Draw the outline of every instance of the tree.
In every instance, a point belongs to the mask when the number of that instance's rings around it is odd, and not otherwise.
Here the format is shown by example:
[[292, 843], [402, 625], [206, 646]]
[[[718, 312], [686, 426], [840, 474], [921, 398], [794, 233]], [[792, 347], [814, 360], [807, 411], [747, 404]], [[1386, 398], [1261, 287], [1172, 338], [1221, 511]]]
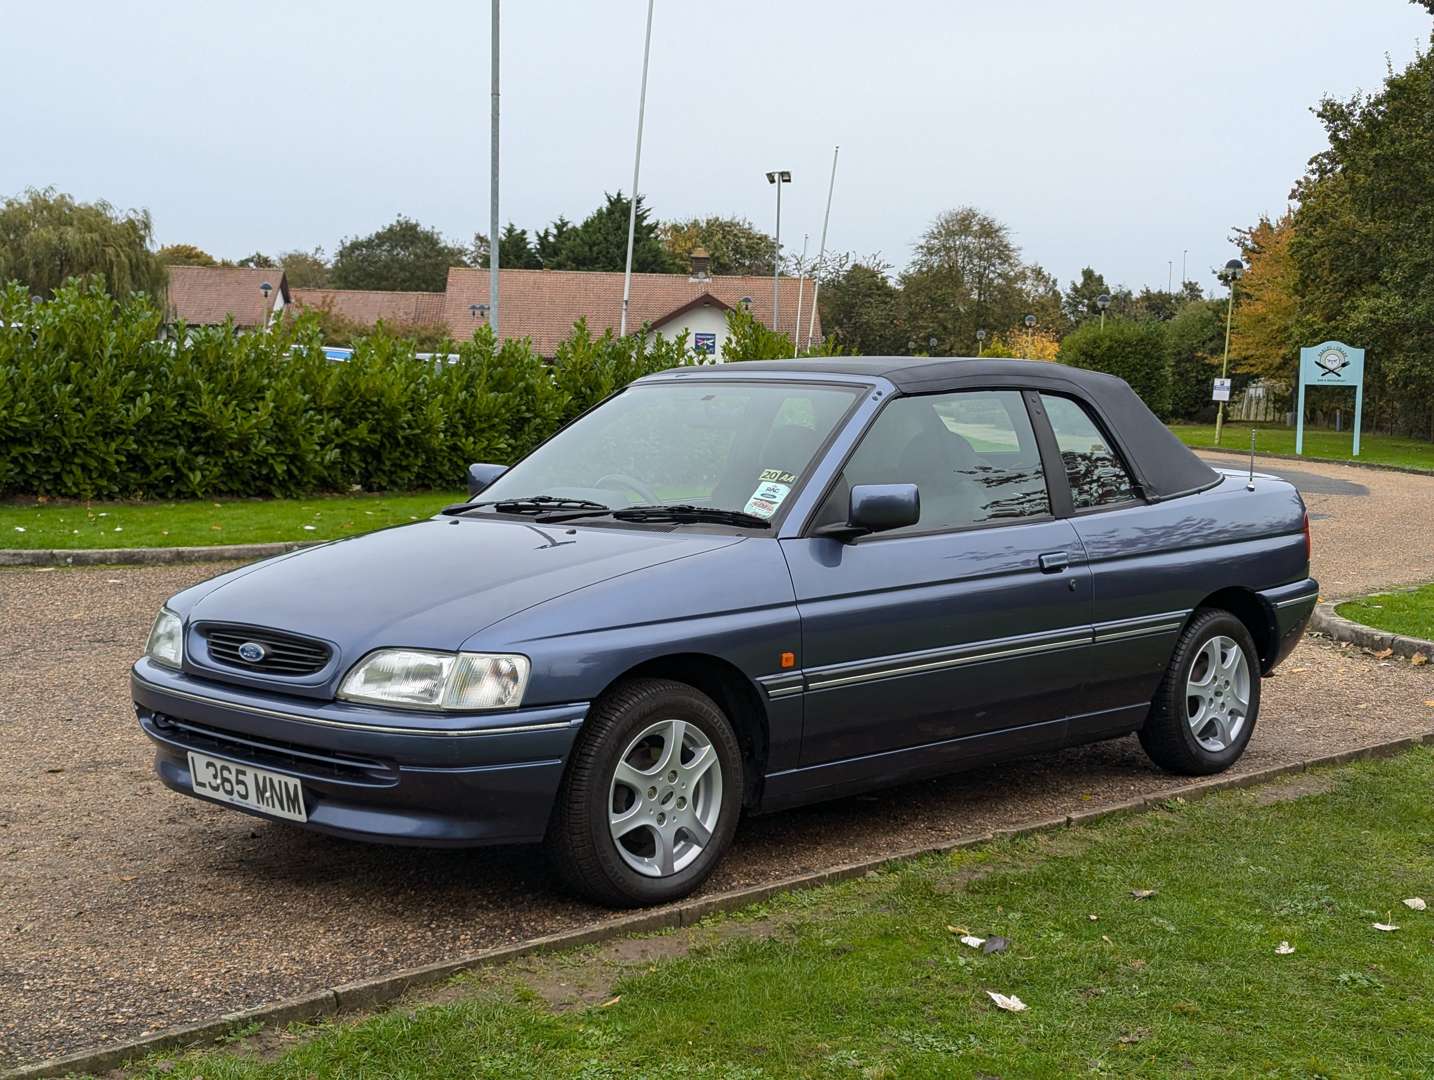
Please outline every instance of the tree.
[[400, 214], [394, 222], [366, 236], [344, 239], [336, 253], [329, 280], [335, 288], [440, 292], [445, 289], [449, 267], [469, 265], [467, 254], [460, 246], [449, 243], [440, 233]]
[[701, 247], [709, 254], [709, 273], [723, 275], [772, 275], [778, 252], [775, 239], [755, 227], [748, 218], [709, 216], [662, 223], [658, 226], [658, 234], [674, 265], [680, 268], [688, 265], [694, 249]]
[[[605, 204], [593, 211], [579, 226], [565, 228], [553, 259], [543, 258], [543, 266], [555, 269], [574, 270], [622, 271], [625, 267], [630, 200], [619, 193], [605, 195]], [[663, 246], [655, 223], [650, 220], [650, 213], [639, 196], [634, 230], [633, 271], [662, 273], [673, 272], [678, 268]]]
[[1289, 210], [1275, 221], [1263, 215], [1254, 226], [1235, 232], [1248, 268], [1239, 284], [1231, 331], [1231, 360], [1236, 369], [1267, 377], [1277, 377], [1292, 381], [1297, 377], [1297, 342], [1295, 328], [1298, 311], [1296, 266], [1292, 258], [1290, 246], [1294, 231], [1294, 211]]
[[163, 262], [151, 248], [152, 222], [147, 210], [116, 211], [108, 202], [80, 203], [67, 194], [50, 189], [28, 189], [23, 197], [7, 198], [0, 205], [0, 284], [14, 279], [23, 283], [32, 295], [48, 297], [70, 277], [97, 277], [113, 297], [122, 298], [133, 292], [144, 292], [156, 297], [162, 295], [168, 279]]
[[845, 266], [840, 272], [822, 281], [819, 302], [822, 326], [846, 351], [858, 355], [899, 355], [905, 352], [908, 332], [903, 322], [900, 292], [888, 277], [890, 267], [875, 254]]
[[901, 277], [903, 319], [918, 348], [925, 349], [930, 338], [937, 338], [936, 352], [961, 353], [974, 351], [976, 329], [1001, 330], [1017, 325], [1026, 313], [1030, 278], [1006, 226], [973, 207], [965, 206], [941, 214], [929, 225], [917, 243], [912, 264]]
[[1366, 407], [1374, 423], [1434, 438], [1434, 107], [1434, 52], [1422, 51], [1404, 71], [1389, 73], [1380, 91], [1343, 100], [1325, 98], [1315, 111], [1327, 131], [1329, 147], [1313, 157], [1292, 195], [1299, 201], [1290, 242], [1297, 301], [1294, 338], [1308, 344], [1336, 337], [1366, 348]]
[[1176, 419], [1194, 419], [1210, 406], [1212, 379], [1219, 375], [1223, 350], [1226, 302], [1214, 299], [1187, 303], [1162, 327], [1170, 375], [1170, 416]]
[[290, 288], [325, 288], [329, 285], [330, 266], [322, 247], [317, 247], [310, 252], [296, 250], [279, 253], [278, 262], [283, 269]]
[[236, 265], [240, 267], [269, 269], [276, 268], [278, 264], [273, 258], [261, 252], [257, 251], [239, 260]]
[[[504, 228], [500, 237], [500, 269], [542, 269], [543, 263], [537, 249], [530, 242], [527, 231], [510, 222]], [[471, 266], [488, 269], [491, 244], [487, 234], [476, 233], [469, 258]]]
[[212, 267], [218, 265], [218, 261], [210, 254], [192, 244], [180, 243], [161, 247], [156, 254], [164, 266], [189, 266]]
[[556, 265], [558, 253], [574, 226], [568, 219], [561, 215], [549, 226], [535, 236], [535, 246], [541, 265], [548, 267]]

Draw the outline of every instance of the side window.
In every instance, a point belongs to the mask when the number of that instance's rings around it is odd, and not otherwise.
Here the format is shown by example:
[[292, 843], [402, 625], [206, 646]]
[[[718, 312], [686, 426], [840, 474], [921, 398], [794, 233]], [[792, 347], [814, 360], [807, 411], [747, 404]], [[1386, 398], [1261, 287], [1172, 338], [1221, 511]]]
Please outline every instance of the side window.
[[1134, 486], [1121, 460], [1082, 405], [1071, 398], [1042, 394], [1041, 399], [1053, 430], [1071, 487], [1074, 508], [1078, 510], [1124, 502], [1135, 498]]
[[819, 520], [844, 520], [851, 485], [876, 483], [916, 483], [920, 489], [921, 519], [903, 532], [925, 532], [1048, 515], [1051, 509], [1039, 452], [1023, 399], [1018, 391], [969, 391], [947, 394], [897, 398], [883, 409], [847, 464], [831, 499], [841, 504], [824, 507]]

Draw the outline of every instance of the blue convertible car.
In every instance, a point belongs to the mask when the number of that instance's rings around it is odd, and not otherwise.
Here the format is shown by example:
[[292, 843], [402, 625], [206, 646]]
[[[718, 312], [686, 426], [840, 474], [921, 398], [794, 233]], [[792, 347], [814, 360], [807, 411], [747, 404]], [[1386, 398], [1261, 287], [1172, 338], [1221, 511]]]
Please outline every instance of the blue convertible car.
[[131, 680], [141, 728], [157, 745], [157, 773], [175, 790], [344, 837], [438, 846], [545, 841], [564, 880], [587, 896], [618, 906], [670, 900], [696, 888], [730, 844], [739, 816], [1135, 731], [1157, 765], [1188, 775], [1224, 770], [1244, 752], [1258, 715], [1261, 679], [1295, 647], [1315, 603], [1306, 511], [1296, 490], [1276, 478], [1219, 473], [1192, 456], [1119, 379], [1040, 362], [893, 358], [749, 363], [683, 368], [641, 379], [588, 412], [512, 467], [473, 465], [469, 500], [425, 520], [245, 566], [177, 594], [161, 611]]

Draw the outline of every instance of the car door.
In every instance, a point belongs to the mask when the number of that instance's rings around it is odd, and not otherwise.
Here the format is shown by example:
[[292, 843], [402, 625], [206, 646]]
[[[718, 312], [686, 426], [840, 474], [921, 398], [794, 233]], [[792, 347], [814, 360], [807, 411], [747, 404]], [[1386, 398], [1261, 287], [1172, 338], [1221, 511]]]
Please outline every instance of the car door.
[[1061, 457], [1072, 500], [1072, 523], [1091, 562], [1093, 639], [1084, 714], [1072, 719], [1072, 738], [1090, 739], [1131, 730], [1142, 722], [1189, 611], [1187, 598], [1171, 584], [1181, 578], [1170, 573], [1169, 556], [1159, 556], [1173, 530], [1189, 530], [1201, 536], [1200, 524], [1190, 520], [1188, 507], [1148, 504], [1143, 500], [1115, 441], [1084, 402], [1073, 396], [1041, 392], [1040, 401]]
[[852, 454], [812, 525], [843, 519], [851, 485], [867, 483], [916, 483], [921, 495], [921, 519], [912, 527], [850, 541], [808, 536], [783, 540], [802, 625], [802, 668], [807, 688], [801, 757], [804, 767], [1019, 728], [1034, 747], [1061, 741], [1066, 717], [1082, 709], [1080, 690], [1090, 637], [1090, 575], [1074, 526], [1054, 513], [1028, 406], [1035, 398], [1018, 390], [972, 390], [895, 398], [882, 409]]

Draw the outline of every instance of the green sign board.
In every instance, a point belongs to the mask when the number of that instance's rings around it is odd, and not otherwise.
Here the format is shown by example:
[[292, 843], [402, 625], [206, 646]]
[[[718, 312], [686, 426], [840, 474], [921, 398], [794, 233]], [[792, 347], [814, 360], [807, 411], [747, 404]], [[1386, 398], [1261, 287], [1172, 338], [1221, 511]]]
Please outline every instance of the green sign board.
[[1306, 386], [1328, 386], [1354, 388], [1355, 402], [1353, 436], [1353, 456], [1359, 456], [1362, 409], [1362, 391], [1365, 350], [1334, 341], [1328, 341], [1319, 345], [1301, 348], [1298, 390], [1296, 452], [1302, 454]]

